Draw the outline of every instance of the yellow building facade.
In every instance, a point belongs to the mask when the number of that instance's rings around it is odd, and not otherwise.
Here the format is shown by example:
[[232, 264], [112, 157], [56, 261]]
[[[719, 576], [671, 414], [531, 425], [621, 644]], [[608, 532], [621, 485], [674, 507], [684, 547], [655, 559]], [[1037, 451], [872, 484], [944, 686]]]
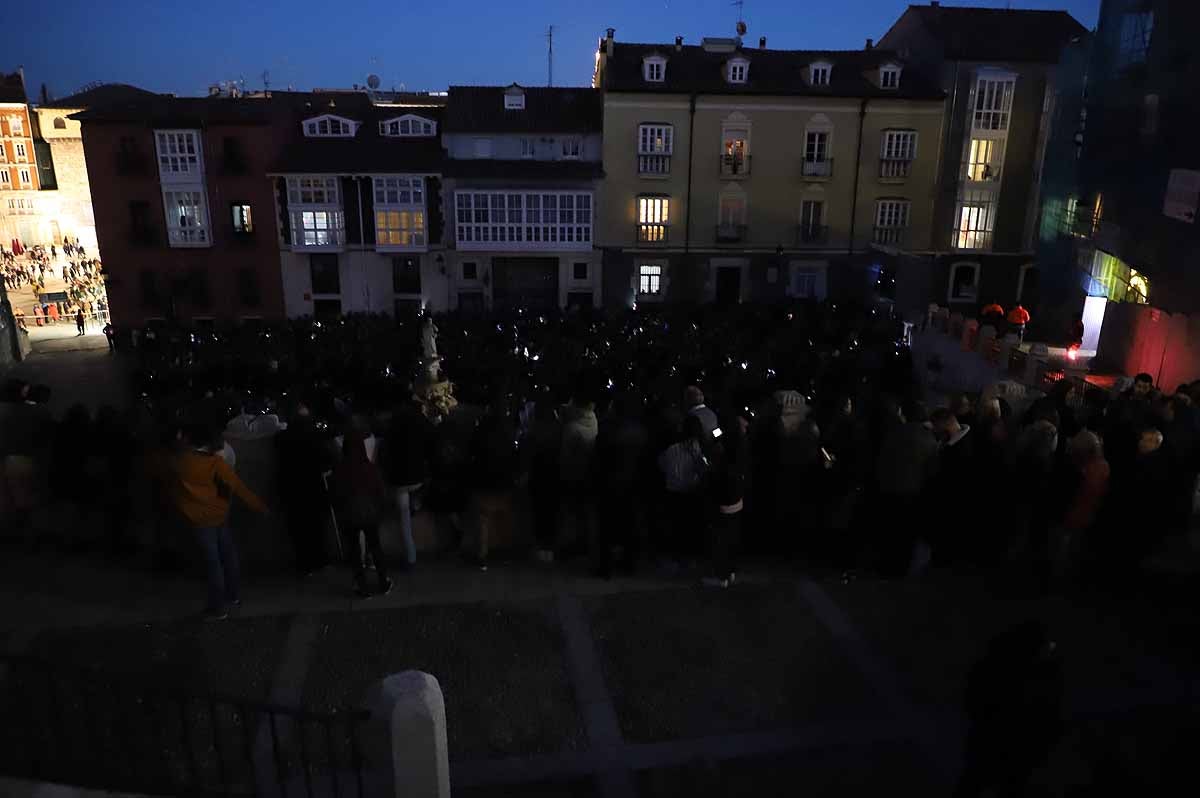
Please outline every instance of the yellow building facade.
[[605, 251], [604, 292], [606, 305], [676, 300], [730, 302], [831, 296], [869, 290], [880, 277], [871, 270], [871, 253], [877, 249], [929, 249], [942, 130], [943, 92], [905, 73], [903, 64], [889, 53], [874, 50], [817, 53], [746, 48], [737, 40], [705, 40], [701, 46], [622, 44], [607, 36], [598, 47], [595, 85], [604, 91], [604, 182], [598, 209], [596, 244]]

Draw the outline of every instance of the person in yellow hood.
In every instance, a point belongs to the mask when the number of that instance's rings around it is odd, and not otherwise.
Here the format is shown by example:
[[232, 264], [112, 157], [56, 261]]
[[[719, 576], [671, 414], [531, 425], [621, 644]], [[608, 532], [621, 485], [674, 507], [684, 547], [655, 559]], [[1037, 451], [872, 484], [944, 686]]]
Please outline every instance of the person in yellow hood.
[[228, 617], [228, 606], [240, 606], [239, 590], [240, 582], [238, 557], [231, 531], [227, 522], [231, 499], [235, 495], [254, 511], [265, 514], [268, 508], [238, 477], [222, 456], [220, 434], [206, 425], [196, 423], [185, 430], [185, 447], [171, 458], [167, 466], [168, 493], [174, 506], [193, 530], [204, 554], [207, 573], [208, 599], [205, 617], [211, 620], [221, 620]]

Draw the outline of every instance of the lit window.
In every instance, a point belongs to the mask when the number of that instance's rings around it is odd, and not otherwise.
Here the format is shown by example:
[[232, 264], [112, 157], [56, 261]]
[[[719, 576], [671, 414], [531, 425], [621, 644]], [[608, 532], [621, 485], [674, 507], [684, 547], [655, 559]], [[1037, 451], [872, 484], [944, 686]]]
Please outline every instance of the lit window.
[[668, 237], [669, 225], [669, 198], [663, 197], [638, 197], [638, 219], [637, 238], [638, 242], [655, 243], [665, 243]]
[[564, 138], [561, 146], [562, 154], [563, 159], [579, 159], [581, 152], [581, 141], [577, 138]]
[[722, 174], [728, 176], [739, 175], [748, 173], [750, 164], [748, 147], [749, 133], [746, 128], [725, 128], [722, 134], [722, 153], [721, 170]]
[[289, 214], [292, 245], [298, 247], [339, 246], [343, 243], [344, 219], [341, 207], [338, 179], [334, 177], [310, 176], [306, 177], [291, 177], [287, 178]]
[[14, 142], [15, 157], [15, 161], [22, 162], [27, 160], [27, 151], [25, 143], [21, 142]]
[[974, 128], [979, 130], [1000, 131], [1007, 130], [1009, 126], [1015, 81], [1011, 79], [980, 78], [976, 86], [975, 97]]
[[884, 89], [894, 89], [898, 88], [900, 76], [900, 68], [893, 66], [884, 66], [880, 72], [880, 86]]
[[985, 182], [996, 181], [1000, 179], [1001, 164], [1003, 159], [1004, 139], [982, 138], [972, 138], [970, 142], [966, 167], [966, 178], [971, 181]]
[[881, 244], [898, 244], [902, 242], [909, 225], [910, 207], [911, 203], [907, 200], [893, 199], [876, 201], [876, 216], [874, 234], [874, 242]]
[[829, 86], [832, 66], [824, 62], [818, 62], [809, 66], [809, 83], [813, 86]]
[[994, 221], [994, 194], [990, 191], [967, 191], [957, 205], [956, 214], [956, 226], [953, 245], [958, 249], [976, 250], [991, 249]]
[[673, 151], [673, 126], [669, 125], [647, 124], [641, 124], [638, 131], [638, 174], [670, 174], [670, 158]]
[[414, 247], [425, 247], [425, 210], [423, 177], [374, 177], [376, 237], [377, 248]]
[[303, 121], [304, 136], [309, 137], [334, 137], [347, 138], [355, 135], [359, 123], [349, 119], [331, 115], [325, 115]]
[[32, 186], [31, 171], [27, 168], [21, 168], [19, 171], [19, 179], [22, 188], [28, 188]]
[[235, 233], [248, 234], [253, 232], [253, 224], [250, 204], [233, 204], [231, 207], [233, 229]]
[[661, 295], [662, 285], [663, 266], [659, 264], [641, 264], [639, 267], [639, 286], [638, 293], [639, 295], [656, 297]]
[[165, 130], [156, 132], [156, 144], [161, 180], [165, 182], [194, 182], [202, 178], [203, 161], [201, 152], [199, 131], [189, 130]]
[[730, 83], [744, 83], [747, 81], [748, 69], [748, 62], [743, 60], [732, 60], [728, 66], [728, 79]]
[[432, 121], [416, 115], [407, 115], [379, 122], [380, 135], [387, 137], [428, 137], [436, 134], [436, 123]]
[[665, 67], [666, 63], [665, 59], [658, 57], [645, 59], [643, 63], [645, 80], [651, 82], [662, 82], [665, 77]]
[[209, 238], [204, 191], [200, 189], [164, 191], [163, 198], [170, 246], [178, 247], [195, 246], [205, 246], [209, 244]]

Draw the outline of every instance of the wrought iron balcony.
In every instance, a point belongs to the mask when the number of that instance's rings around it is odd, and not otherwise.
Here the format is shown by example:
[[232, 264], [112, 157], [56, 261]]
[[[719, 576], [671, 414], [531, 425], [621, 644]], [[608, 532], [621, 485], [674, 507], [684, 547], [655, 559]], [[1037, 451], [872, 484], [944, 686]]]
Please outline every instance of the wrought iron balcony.
[[719, 163], [721, 176], [737, 178], [749, 176], [751, 167], [751, 155], [739, 155], [723, 154], [720, 158]]
[[910, 176], [912, 161], [911, 159], [881, 158], [879, 164], [879, 178], [882, 180], [903, 180]]
[[638, 174], [651, 176], [658, 175], [670, 175], [671, 154], [638, 154]]
[[669, 240], [669, 225], [661, 223], [638, 223], [635, 228], [635, 239], [638, 244], [663, 245], [667, 244]]
[[872, 242], [879, 245], [898, 248], [902, 248], [908, 245], [910, 231], [908, 227], [885, 227], [877, 226], [873, 228]]
[[825, 180], [831, 178], [833, 174], [833, 159], [813, 160], [806, 159], [802, 163], [802, 174], [804, 178], [815, 180]]

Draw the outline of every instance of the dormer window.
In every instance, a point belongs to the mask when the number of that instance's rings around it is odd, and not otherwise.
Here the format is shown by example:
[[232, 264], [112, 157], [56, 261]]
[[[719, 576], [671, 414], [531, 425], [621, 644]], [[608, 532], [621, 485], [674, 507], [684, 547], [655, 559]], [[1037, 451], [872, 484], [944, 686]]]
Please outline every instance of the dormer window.
[[643, 64], [644, 77], [647, 82], [663, 82], [665, 78], [666, 59], [660, 56], [652, 56], [644, 59]]
[[356, 133], [360, 123], [353, 120], [333, 115], [324, 115], [303, 121], [304, 136], [309, 137], [341, 137], [346, 138], [353, 137]]
[[504, 91], [504, 110], [525, 110], [525, 92], [521, 87], [514, 83]]
[[809, 82], [811, 86], [828, 86], [830, 82], [830, 78], [832, 69], [832, 65], [827, 62], [815, 62], [809, 66]]
[[900, 66], [893, 64], [884, 64], [880, 69], [880, 87], [883, 89], [898, 89], [901, 70]]
[[436, 135], [436, 122], [416, 115], [409, 114], [379, 122], [379, 131], [381, 136], [390, 137], [428, 137]]
[[732, 59], [727, 66], [727, 78], [729, 83], [746, 83], [748, 74], [749, 62], [743, 59]]

